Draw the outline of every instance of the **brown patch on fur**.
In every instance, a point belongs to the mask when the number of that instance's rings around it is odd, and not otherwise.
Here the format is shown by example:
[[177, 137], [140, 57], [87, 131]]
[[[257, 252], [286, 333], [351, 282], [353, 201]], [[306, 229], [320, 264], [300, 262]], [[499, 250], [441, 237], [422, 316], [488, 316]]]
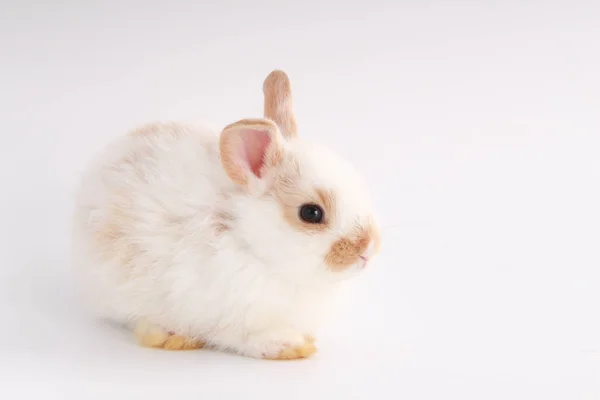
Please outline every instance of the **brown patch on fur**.
[[215, 235], [218, 236], [230, 230], [231, 228], [231, 223], [236, 219], [233, 215], [227, 212], [223, 211], [218, 211], [213, 214], [213, 222], [212, 226]]
[[297, 136], [297, 124], [293, 109], [293, 98], [289, 78], [285, 72], [278, 70], [274, 70], [268, 75], [263, 84], [264, 102], [264, 116], [274, 121], [280, 128], [283, 136], [287, 138], [293, 138]]
[[230, 230], [231, 229], [230, 226], [220, 222], [217, 222], [213, 224], [213, 228], [215, 236], [219, 236], [224, 233]]
[[380, 245], [380, 238], [378, 230], [372, 222], [365, 224], [360, 224], [356, 226], [353, 233], [349, 236], [341, 238], [334, 242], [328, 254], [326, 255], [325, 260], [332, 270], [337, 271], [341, 271], [358, 261], [360, 257], [367, 249], [372, 240], [375, 241], [376, 250]]
[[226, 126], [222, 131], [219, 145], [222, 165], [230, 179], [235, 183], [241, 186], [247, 186], [248, 182], [247, 169], [237, 164], [238, 156], [236, 153], [242, 146], [240, 142], [243, 139], [233, 133], [239, 129], [259, 130], [268, 132], [270, 136], [271, 142], [265, 153], [263, 160], [264, 165], [262, 169], [268, 168], [277, 165], [283, 161], [284, 155], [282, 150], [279, 145], [278, 140], [279, 131], [275, 123], [265, 119], [244, 119]]
[[[287, 166], [275, 179], [270, 193], [278, 202], [283, 212], [283, 216], [287, 223], [298, 231], [310, 233], [322, 232], [329, 229], [335, 217], [336, 201], [334, 193], [327, 190], [318, 188], [311, 191], [298, 187], [296, 183], [299, 175], [298, 165], [292, 159]], [[318, 224], [313, 224], [305, 222], [298, 216], [300, 206], [307, 203], [312, 203], [320, 205], [324, 211], [324, 219], [322, 223]]]
[[289, 347], [285, 348], [277, 355], [273, 357], [265, 357], [265, 359], [272, 360], [292, 360], [299, 359], [308, 358], [315, 354], [317, 350], [316, 346], [310, 341], [306, 341], [303, 345], [295, 347]]
[[235, 219], [233, 215], [225, 211], [218, 211], [214, 213], [215, 220], [216, 219], [218, 220], [231, 221]]

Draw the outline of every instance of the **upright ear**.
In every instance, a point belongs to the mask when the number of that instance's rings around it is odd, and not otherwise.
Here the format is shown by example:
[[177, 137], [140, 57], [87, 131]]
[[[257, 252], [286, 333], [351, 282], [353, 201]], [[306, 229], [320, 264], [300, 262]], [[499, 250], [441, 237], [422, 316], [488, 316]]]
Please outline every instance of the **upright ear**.
[[220, 136], [220, 152], [222, 165], [227, 174], [234, 183], [247, 187], [252, 180], [261, 179], [269, 169], [281, 163], [283, 159], [282, 139], [277, 126], [272, 121], [264, 119], [244, 119], [229, 125], [225, 127]]
[[285, 72], [278, 70], [273, 70], [266, 78], [263, 85], [264, 101], [264, 117], [273, 120], [279, 127], [283, 136], [287, 138], [293, 138], [297, 136], [297, 127], [296, 120], [293, 109], [293, 101], [290, 81]]

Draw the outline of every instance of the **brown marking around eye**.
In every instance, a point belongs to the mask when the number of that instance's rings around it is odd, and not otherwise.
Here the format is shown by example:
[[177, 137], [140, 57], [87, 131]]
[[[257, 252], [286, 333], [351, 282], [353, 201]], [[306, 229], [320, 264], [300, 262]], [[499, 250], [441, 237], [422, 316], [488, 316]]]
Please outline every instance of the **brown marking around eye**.
[[378, 251], [380, 244], [380, 237], [378, 229], [372, 221], [365, 224], [357, 224], [352, 232], [349, 236], [343, 237], [334, 242], [330, 250], [326, 256], [325, 261], [333, 271], [343, 271], [348, 267], [359, 261], [360, 257], [367, 249], [372, 239], [375, 243], [376, 251]]
[[315, 189], [315, 190], [319, 200], [318, 204], [322, 206], [325, 212], [325, 218], [329, 224], [332, 220], [336, 209], [336, 198], [333, 192], [331, 191], [320, 188]]
[[[299, 177], [299, 172], [298, 165], [293, 159], [286, 161], [288, 164], [284, 170], [276, 177], [270, 194], [277, 200], [283, 212], [283, 216], [286, 222], [296, 230], [306, 233], [310, 233], [323, 232], [330, 228], [335, 218], [336, 206], [336, 198], [333, 192], [325, 189], [319, 188], [308, 191], [297, 186], [297, 181]], [[312, 203], [317, 204], [323, 208], [324, 214], [324, 219], [322, 223], [317, 224], [313, 224], [302, 221], [298, 215], [300, 206], [307, 203]]]

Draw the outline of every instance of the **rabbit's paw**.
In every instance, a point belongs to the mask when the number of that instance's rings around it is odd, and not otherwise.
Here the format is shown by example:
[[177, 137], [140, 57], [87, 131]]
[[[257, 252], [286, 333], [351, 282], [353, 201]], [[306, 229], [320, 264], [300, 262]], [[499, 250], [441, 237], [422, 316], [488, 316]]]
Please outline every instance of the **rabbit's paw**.
[[185, 350], [198, 349], [204, 347], [205, 343], [200, 340], [192, 339], [171, 333], [157, 326], [144, 322], [138, 322], [134, 330], [137, 339], [141, 346], [155, 348], [162, 348], [168, 350]]
[[277, 355], [273, 356], [266, 356], [265, 359], [276, 360], [292, 360], [297, 359], [308, 358], [315, 354], [317, 350], [315, 345], [309, 341], [305, 341], [302, 345], [296, 346], [284, 347]]
[[298, 334], [289, 330], [282, 330], [273, 332], [267, 332], [254, 339], [253, 349], [261, 349], [260, 354], [260, 358], [271, 360], [290, 360], [308, 358], [312, 356], [318, 350], [314, 344], [314, 338], [310, 336]]

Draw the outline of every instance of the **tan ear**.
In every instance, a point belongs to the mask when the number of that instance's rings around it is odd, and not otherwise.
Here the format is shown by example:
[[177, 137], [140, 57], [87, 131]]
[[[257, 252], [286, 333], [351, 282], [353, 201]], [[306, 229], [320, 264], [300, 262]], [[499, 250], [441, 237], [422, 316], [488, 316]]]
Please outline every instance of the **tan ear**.
[[290, 81], [286, 73], [280, 70], [273, 70], [266, 78], [263, 85], [264, 101], [264, 116], [274, 121], [279, 127], [283, 136], [287, 138], [293, 138], [297, 136], [297, 126], [293, 108], [293, 100]]
[[272, 121], [264, 119], [244, 119], [226, 126], [223, 130], [220, 137], [220, 154], [223, 167], [227, 174], [234, 183], [246, 187], [252, 180], [262, 179], [268, 169], [279, 164], [283, 159], [281, 136], [277, 126]]

